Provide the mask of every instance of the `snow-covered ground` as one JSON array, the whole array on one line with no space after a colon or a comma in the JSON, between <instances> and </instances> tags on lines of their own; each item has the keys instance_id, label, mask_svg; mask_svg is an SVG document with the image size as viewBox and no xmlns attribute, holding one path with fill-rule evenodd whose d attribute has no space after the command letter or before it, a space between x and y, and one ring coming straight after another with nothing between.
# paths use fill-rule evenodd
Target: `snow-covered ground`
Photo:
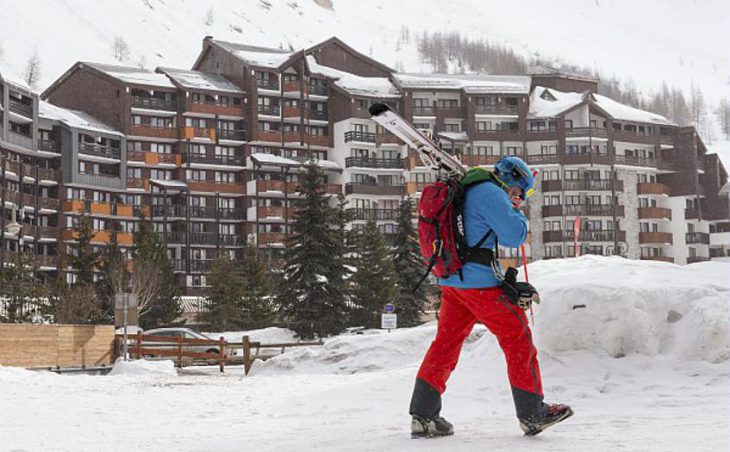
<instances>
[{"instance_id":1,"label":"snow-covered ground","mask_svg":"<svg viewBox=\"0 0 730 452\"><path fill-rule=\"evenodd\" d=\"M542 293L543 303L535 311L535 331L547 400L571 403L577 415L542 435L528 439L521 436L514 416L504 362L495 340L480 326L469 337L445 395L443 414L457 426L454 437L431 440L410 440L408 410L411 387L420 361L435 333L435 323L391 332L369 331L361 335L343 335L328 339L324 346L298 349L256 365L245 379L239 367L229 367L223 375L208 367L172 374L170 363L133 363L115 369L115 376L64 376L0 367L0 450L49 451L147 450L226 451L376 451L393 450L482 451L727 451L730 446L730 334L728 330L730 263L708 262L682 267L669 264L587 256L579 259L546 261L532 264L529 274ZM286 338L289 332L271 329L261 331L261 337Z\"/></svg>"}]
</instances>

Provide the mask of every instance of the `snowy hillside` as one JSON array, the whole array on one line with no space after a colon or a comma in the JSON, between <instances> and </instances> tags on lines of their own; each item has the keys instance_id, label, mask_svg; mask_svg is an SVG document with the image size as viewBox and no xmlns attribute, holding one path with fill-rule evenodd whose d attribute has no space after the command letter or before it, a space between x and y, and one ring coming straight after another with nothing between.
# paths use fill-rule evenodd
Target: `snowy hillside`
<instances>
[{"instance_id":1,"label":"snowy hillside","mask_svg":"<svg viewBox=\"0 0 730 452\"><path fill-rule=\"evenodd\" d=\"M681 267L670 264L588 256L576 259L538 262L529 271L544 300L536 310L535 333L547 400L571 403L577 415L537 438L523 438L515 420L504 360L495 341L483 327L476 327L467 341L444 399L444 415L455 424L455 436L433 440L410 440L407 409L413 382L420 361L434 335L435 324L391 332L368 331L363 335L343 335L326 340L324 346L293 350L263 363L256 363L249 377L242 377L240 368L227 368L225 375L215 370L186 370L176 376L171 364L138 362L116 367L114 376L61 376L0 367L0 389L4 410L0 410L0 450L94 451L98 450L289 451L531 451L727 451L730 439L730 336L729 325L730 263L710 262Z\"/></svg>"},{"instance_id":2,"label":"snowy hillside","mask_svg":"<svg viewBox=\"0 0 730 452\"><path fill-rule=\"evenodd\" d=\"M395 67L399 62L409 71L416 72L429 69L418 64L414 43L398 45L403 26L413 33L424 31L459 31L472 38L483 37L509 46L525 55L557 56L568 62L596 69L606 74L634 80L643 89L658 89L662 79L687 88L692 80L708 93L730 95L730 7L725 0L646 0L639 2L628 0L562 0L558 2L527 0L508 2L497 0L407 0L403 1L373 0L366 2L351 0L126 0L107 1L79 0L21 2L2 0L0 4L0 58L10 70L22 75L29 59L37 51L42 71L39 88L45 87L76 61L114 62L113 44L116 37L123 37L129 48L127 64L189 68L198 54L204 35L212 35L219 39L269 46L303 48L336 34L357 49Z\"/></svg>"}]
</instances>

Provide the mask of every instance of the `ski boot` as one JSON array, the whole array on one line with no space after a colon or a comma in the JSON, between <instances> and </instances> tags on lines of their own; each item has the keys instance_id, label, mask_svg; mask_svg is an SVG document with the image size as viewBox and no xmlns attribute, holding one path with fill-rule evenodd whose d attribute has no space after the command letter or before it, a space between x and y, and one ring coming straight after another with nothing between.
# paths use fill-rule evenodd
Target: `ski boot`
<instances>
[{"instance_id":1,"label":"ski boot","mask_svg":"<svg viewBox=\"0 0 730 452\"><path fill-rule=\"evenodd\" d=\"M523 431L525 436L534 436L540 433L546 429L568 418L573 415L573 411L569 406L561 404L544 404L540 414L524 419L519 419L520 426Z\"/></svg>"},{"instance_id":2,"label":"ski boot","mask_svg":"<svg viewBox=\"0 0 730 452\"><path fill-rule=\"evenodd\" d=\"M452 424L439 415L431 419L426 419L417 415L413 415L411 425L411 434L412 438L429 438L439 436L446 436L453 435L454 432Z\"/></svg>"}]
</instances>

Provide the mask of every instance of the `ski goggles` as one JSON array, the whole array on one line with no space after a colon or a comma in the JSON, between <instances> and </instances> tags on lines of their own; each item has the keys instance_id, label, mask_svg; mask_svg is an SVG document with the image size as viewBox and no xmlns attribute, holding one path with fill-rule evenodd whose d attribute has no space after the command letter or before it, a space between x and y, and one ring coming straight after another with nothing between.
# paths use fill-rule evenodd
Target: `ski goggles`
<instances>
[{"instance_id":1,"label":"ski goggles","mask_svg":"<svg viewBox=\"0 0 730 452\"><path fill-rule=\"evenodd\" d=\"M522 199L526 199L533 195L535 191L533 184L528 183L532 179L533 181L537 177L538 171L533 169L532 174L532 178L526 173L524 169L518 165L515 165L511 171L511 175L514 180L518 182L518 185L522 188L523 192Z\"/></svg>"}]
</instances>

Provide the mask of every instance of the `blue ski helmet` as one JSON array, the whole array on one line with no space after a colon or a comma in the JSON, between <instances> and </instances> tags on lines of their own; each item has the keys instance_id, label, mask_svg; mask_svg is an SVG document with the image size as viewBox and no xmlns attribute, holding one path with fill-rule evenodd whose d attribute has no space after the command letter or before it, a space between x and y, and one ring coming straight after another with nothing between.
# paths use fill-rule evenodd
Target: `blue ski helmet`
<instances>
[{"instance_id":1,"label":"blue ski helmet","mask_svg":"<svg viewBox=\"0 0 730 452\"><path fill-rule=\"evenodd\" d=\"M522 190L521 198L524 200L532 194L534 182L534 176L531 170L528 166L521 158L514 156L507 156L499 160L495 165L495 170L497 177L509 187L519 186Z\"/></svg>"}]
</instances>

